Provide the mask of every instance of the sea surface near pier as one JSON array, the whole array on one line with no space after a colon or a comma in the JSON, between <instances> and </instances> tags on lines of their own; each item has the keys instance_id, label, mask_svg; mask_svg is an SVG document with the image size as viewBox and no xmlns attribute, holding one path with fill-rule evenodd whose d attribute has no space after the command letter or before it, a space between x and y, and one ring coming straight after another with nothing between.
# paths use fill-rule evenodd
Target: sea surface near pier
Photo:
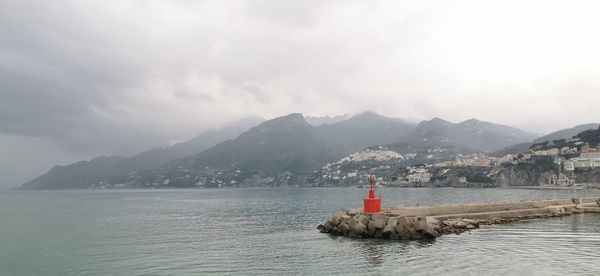
<instances>
[{"instance_id":1,"label":"sea surface near pier","mask_svg":"<svg viewBox=\"0 0 600 276\"><path fill-rule=\"evenodd\" d=\"M143 190L75 191L32 191L0 192L0 275L196 275L200 274L261 275L366 275L600 275L600 214L588 214L489 226L465 234L443 236L435 240L399 241L351 239L319 233L316 228L327 216L343 207L358 208L368 189L346 188L321 188L303 189L284 189ZM384 206L490 202L600 196L600 190L545 190L507 189L398 188L394 189L380 189Z\"/></svg>"}]
</instances>

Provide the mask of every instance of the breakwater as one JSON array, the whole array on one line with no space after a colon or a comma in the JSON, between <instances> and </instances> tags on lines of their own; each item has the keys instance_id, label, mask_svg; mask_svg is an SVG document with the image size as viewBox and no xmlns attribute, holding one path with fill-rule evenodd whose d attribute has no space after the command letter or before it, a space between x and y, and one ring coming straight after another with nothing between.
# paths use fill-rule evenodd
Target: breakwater
<instances>
[{"instance_id":1,"label":"breakwater","mask_svg":"<svg viewBox=\"0 0 600 276\"><path fill-rule=\"evenodd\" d=\"M559 199L505 203L485 203L429 206L419 207L399 206L395 208L383 208L380 213L365 213L362 208L350 210L343 209L330 216L325 222L317 227L320 232L334 235L367 238L379 238L395 240L412 240L428 238L435 238L445 234L457 234L477 228L481 225L499 224L523 220L549 218L591 212L600 213L600 197L589 197L587 198Z\"/></svg>"}]
</instances>

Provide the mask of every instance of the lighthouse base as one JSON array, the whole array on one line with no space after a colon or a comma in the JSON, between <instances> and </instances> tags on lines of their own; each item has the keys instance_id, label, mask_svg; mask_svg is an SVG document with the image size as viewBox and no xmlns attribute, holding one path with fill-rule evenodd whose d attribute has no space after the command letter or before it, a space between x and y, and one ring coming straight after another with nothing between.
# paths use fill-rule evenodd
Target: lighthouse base
<instances>
[{"instance_id":1,"label":"lighthouse base","mask_svg":"<svg viewBox=\"0 0 600 276\"><path fill-rule=\"evenodd\" d=\"M365 198L364 201L364 212L367 213L380 213L381 211L381 199L376 197L372 198Z\"/></svg>"}]
</instances>

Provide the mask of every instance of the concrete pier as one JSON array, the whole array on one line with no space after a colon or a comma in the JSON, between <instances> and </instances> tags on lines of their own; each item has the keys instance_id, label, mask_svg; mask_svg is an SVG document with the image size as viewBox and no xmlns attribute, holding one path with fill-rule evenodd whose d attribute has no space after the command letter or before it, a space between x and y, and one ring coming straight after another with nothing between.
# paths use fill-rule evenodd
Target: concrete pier
<instances>
[{"instance_id":1,"label":"concrete pier","mask_svg":"<svg viewBox=\"0 0 600 276\"><path fill-rule=\"evenodd\" d=\"M343 209L332 215L322 224L316 228L322 232L336 235L367 238L379 238L397 240L413 240L427 238L435 238L445 234L456 234L478 228L483 224L498 224L524 220L557 217L585 213L600 213L600 197L591 197L587 198L559 199L506 203L486 203L447 205L416 207L399 206L395 208L383 208L379 214L364 213L362 208L350 210Z\"/></svg>"}]
</instances>

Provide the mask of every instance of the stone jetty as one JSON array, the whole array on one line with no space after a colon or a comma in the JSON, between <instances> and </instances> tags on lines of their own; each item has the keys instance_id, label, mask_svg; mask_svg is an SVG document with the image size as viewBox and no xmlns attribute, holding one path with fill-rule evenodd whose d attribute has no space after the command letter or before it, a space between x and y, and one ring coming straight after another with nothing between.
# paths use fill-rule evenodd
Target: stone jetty
<instances>
[{"instance_id":1,"label":"stone jetty","mask_svg":"<svg viewBox=\"0 0 600 276\"><path fill-rule=\"evenodd\" d=\"M538 219L565 216L589 212L594 213L600 213L600 197L590 197L588 198L560 199L505 203L487 203L415 207L399 206L395 208L383 208L380 213L373 214L363 212L363 208L350 210L343 209L330 216L325 222L317 227L319 231L333 235L366 238L378 238L396 240L414 240L428 238L435 238L445 234L457 234L478 228L482 225L500 224L523 220Z\"/></svg>"}]
</instances>

